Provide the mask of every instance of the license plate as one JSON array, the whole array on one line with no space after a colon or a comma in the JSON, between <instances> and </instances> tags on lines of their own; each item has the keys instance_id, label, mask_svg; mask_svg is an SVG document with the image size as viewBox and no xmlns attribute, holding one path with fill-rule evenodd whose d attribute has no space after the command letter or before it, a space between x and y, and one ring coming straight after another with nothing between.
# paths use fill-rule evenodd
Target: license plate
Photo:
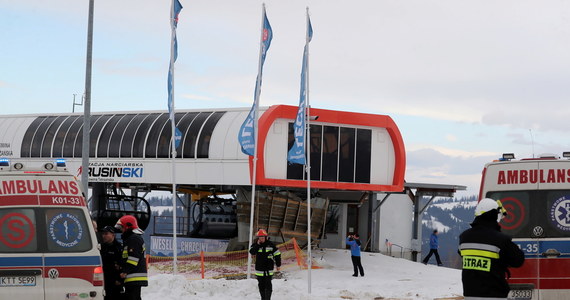
<instances>
[{"instance_id":1,"label":"license plate","mask_svg":"<svg viewBox=\"0 0 570 300\"><path fill-rule=\"evenodd\" d=\"M36 276L0 276L0 287L5 286L36 286Z\"/></svg>"},{"instance_id":2,"label":"license plate","mask_svg":"<svg viewBox=\"0 0 570 300\"><path fill-rule=\"evenodd\" d=\"M526 290L512 290L509 292L508 299L511 300L527 300L532 299L532 294L533 290L528 289Z\"/></svg>"}]
</instances>

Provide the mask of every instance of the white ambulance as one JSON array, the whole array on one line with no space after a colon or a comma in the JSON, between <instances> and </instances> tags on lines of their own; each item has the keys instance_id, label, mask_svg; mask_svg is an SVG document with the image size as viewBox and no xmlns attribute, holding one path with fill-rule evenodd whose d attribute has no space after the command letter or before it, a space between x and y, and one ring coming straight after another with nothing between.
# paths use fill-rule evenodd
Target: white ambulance
<instances>
[{"instance_id":1,"label":"white ambulance","mask_svg":"<svg viewBox=\"0 0 570 300\"><path fill-rule=\"evenodd\" d=\"M47 162L19 161L0 158L0 293L2 299L27 300L74 300L103 299L103 273L97 238L87 208L80 184L65 168L65 162L61 160Z\"/></svg>"}]
</instances>

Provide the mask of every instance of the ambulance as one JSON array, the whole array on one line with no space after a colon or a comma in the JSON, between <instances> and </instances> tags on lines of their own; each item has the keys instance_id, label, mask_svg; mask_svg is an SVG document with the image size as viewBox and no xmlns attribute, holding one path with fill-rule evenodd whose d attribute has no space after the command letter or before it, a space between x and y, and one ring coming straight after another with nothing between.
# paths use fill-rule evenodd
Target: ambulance
<instances>
[{"instance_id":1,"label":"ambulance","mask_svg":"<svg viewBox=\"0 0 570 300\"><path fill-rule=\"evenodd\" d=\"M500 224L503 232L513 237L513 240L525 254L525 262L521 268L510 269L511 274L508 280L511 286L510 299L557 300L570 300L570 152L564 152L562 157L552 154L544 154L532 158L516 159L512 153L506 153L499 160L486 164L483 170L479 199L490 198L501 201L508 214L502 219Z\"/></svg>"},{"instance_id":2,"label":"ambulance","mask_svg":"<svg viewBox=\"0 0 570 300\"><path fill-rule=\"evenodd\" d=\"M87 209L86 203L80 184L75 177L68 173L63 160L46 161L12 160L0 157L0 293L2 299L27 300L102 300L104 296L103 274L98 242L94 227Z\"/></svg>"}]
</instances>

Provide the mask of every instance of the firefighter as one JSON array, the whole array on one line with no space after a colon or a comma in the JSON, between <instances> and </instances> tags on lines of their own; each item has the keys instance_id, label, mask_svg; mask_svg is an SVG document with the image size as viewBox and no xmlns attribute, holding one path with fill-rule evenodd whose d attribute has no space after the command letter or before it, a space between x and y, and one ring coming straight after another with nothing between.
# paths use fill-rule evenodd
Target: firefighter
<instances>
[{"instance_id":1,"label":"firefighter","mask_svg":"<svg viewBox=\"0 0 570 300\"><path fill-rule=\"evenodd\" d=\"M125 299L130 300L141 300L141 287L148 286L147 269L145 257L145 245L142 236L143 232L138 226L136 218L131 215L125 215L118 220L115 226L118 229L122 232L123 248L122 255L121 276L124 280L125 294Z\"/></svg>"},{"instance_id":2,"label":"firefighter","mask_svg":"<svg viewBox=\"0 0 570 300\"><path fill-rule=\"evenodd\" d=\"M277 271L280 271L281 261L281 254L278 248L269 240L267 232L263 229L261 229L256 233L257 238L251 246L249 251L251 255L255 255L256 260L255 263L256 276L258 281L258 285L261 297L262 300L270 300L272 292L272 280L274 265L277 267Z\"/></svg>"},{"instance_id":3,"label":"firefighter","mask_svg":"<svg viewBox=\"0 0 570 300\"><path fill-rule=\"evenodd\" d=\"M520 267L524 262L524 252L512 241L511 237L501 232L499 222L506 213L500 202L489 198L484 198L478 204L475 210L475 218L470 228L463 232L459 238L459 252L463 261L462 274L464 300L477 300L490 298L495 299L507 299L510 289L506 279L510 275L508 267Z\"/></svg>"}]
</instances>

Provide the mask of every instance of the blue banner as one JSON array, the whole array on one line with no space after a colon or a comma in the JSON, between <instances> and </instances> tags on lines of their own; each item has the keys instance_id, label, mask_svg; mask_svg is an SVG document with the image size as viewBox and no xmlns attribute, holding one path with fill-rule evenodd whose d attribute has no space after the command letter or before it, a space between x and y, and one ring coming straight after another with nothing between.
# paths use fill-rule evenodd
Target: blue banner
<instances>
[{"instance_id":1,"label":"blue banner","mask_svg":"<svg viewBox=\"0 0 570 300\"><path fill-rule=\"evenodd\" d=\"M177 59L177 43L176 30L178 22L178 17L183 7L178 0L173 0L173 14L171 22L171 26L173 43L172 55L169 66L168 78L167 82L168 94L168 103L169 117L171 122L175 122L174 110L173 97L173 75L174 63ZM175 146L177 149L180 143L181 135L180 131L175 127Z\"/></svg>"},{"instance_id":2,"label":"blue banner","mask_svg":"<svg viewBox=\"0 0 570 300\"><path fill-rule=\"evenodd\" d=\"M238 137L242 152L247 155L254 156L255 142L255 131L259 102L259 98L261 91L263 65L265 60L266 54L270 46L273 34L271 27L266 15L265 8L263 8L263 30L261 40L261 44L259 70L256 81L254 96L254 101L251 110L239 130Z\"/></svg>"},{"instance_id":3,"label":"blue banner","mask_svg":"<svg viewBox=\"0 0 570 300\"><path fill-rule=\"evenodd\" d=\"M177 237L177 255L180 256L188 255L198 253L201 251L208 252L225 252L228 244L229 240L206 239L200 238L193 238ZM155 256L161 256L166 257L173 256L173 238L170 236L151 236L150 251L150 255Z\"/></svg>"},{"instance_id":4,"label":"blue banner","mask_svg":"<svg viewBox=\"0 0 570 300\"><path fill-rule=\"evenodd\" d=\"M299 106L294 126L294 142L292 147L288 153L288 161L292 163L305 165L306 163L305 147L306 141L306 129L305 125L306 119L305 117L307 105L307 79L308 51L308 45L312 38L313 31L309 17L307 17L307 31L306 44L304 48L301 77Z\"/></svg>"}]
</instances>

